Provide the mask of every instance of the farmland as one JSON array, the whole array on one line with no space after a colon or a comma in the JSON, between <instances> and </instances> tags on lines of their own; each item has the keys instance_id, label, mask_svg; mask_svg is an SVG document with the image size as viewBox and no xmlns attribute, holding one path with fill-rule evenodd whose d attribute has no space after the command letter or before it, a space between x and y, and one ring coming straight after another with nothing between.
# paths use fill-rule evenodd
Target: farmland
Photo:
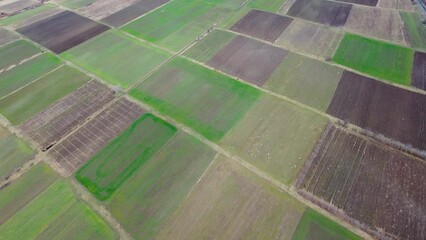
<instances>
[{"instance_id":1,"label":"farmland","mask_svg":"<svg viewBox=\"0 0 426 240\"><path fill-rule=\"evenodd\" d=\"M415 52L413 64L412 79L412 83L410 84L414 87L421 89L426 90L426 73L425 75L426 69L426 53L420 52Z\"/></svg>"},{"instance_id":2,"label":"farmland","mask_svg":"<svg viewBox=\"0 0 426 240\"><path fill-rule=\"evenodd\" d=\"M403 19L406 29L409 41L411 46L422 50L426 50L426 30L423 26L421 22L421 17L417 14L415 13L401 12L401 18Z\"/></svg>"},{"instance_id":3,"label":"farmland","mask_svg":"<svg viewBox=\"0 0 426 240\"><path fill-rule=\"evenodd\" d=\"M10 31L7 30L3 28L0 28L0 46L4 45L19 39L19 36Z\"/></svg>"},{"instance_id":4,"label":"farmland","mask_svg":"<svg viewBox=\"0 0 426 240\"><path fill-rule=\"evenodd\" d=\"M40 51L38 48L31 44L23 40L19 40L17 41L16 41L0 47L0 70L3 69L10 67L10 66L19 64L20 62L21 61L34 55Z\"/></svg>"},{"instance_id":5,"label":"farmland","mask_svg":"<svg viewBox=\"0 0 426 240\"><path fill-rule=\"evenodd\" d=\"M356 70L385 80L403 85L410 85L411 81L411 75L413 56L413 50L399 46L386 43L375 40L362 37L358 35L349 34L347 33L343 38L336 52L332 58L334 62L351 68Z\"/></svg>"}]
</instances>

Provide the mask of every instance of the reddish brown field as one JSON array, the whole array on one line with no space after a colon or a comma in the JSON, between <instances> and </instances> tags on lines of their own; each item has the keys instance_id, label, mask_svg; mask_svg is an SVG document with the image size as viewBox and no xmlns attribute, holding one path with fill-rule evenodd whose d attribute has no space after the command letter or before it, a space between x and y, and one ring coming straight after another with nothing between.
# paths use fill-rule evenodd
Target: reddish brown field
<instances>
[{"instance_id":1,"label":"reddish brown field","mask_svg":"<svg viewBox=\"0 0 426 240\"><path fill-rule=\"evenodd\" d=\"M426 95L417 93L380 82L348 71L344 71L332 101L326 113L375 133L379 138L381 134L388 138L393 139L405 145L407 149L415 148L415 150L426 151Z\"/></svg>"},{"instance_id":2,"label":"reddish brown field","mask_svg":"<svg viewBox=\"0 0 426 240\"><path fill-rule=\"evenodd\" d=\"M42 45L56 53L61 53L90 39L109 29L108 27L69 11L64 11L19 29L17 31L36 42Z\"/></svg>"},{"instance_id":3,"label":"reddish brown field","mask_svg":"<svg viewBox=\"0 0 426 240\"><path fill-rule=\"evenodd\" d=\"M114 92L106 86L96 81L91 81L51 106L20 125L19 128L29 137L37 143L44 150L48 148L79 125L83 123L94 113L104 106L114 98Z\"/></svg>"},{"instance_id":4,"label":"reddish brown field","mask_svg":"<svg viewBox=\"0 0 426 240\"><path fill-rule=\"evenodd\" d=\"M143 114L144 110L136 104L125 99L120 99L102 112L97 116L68 137L63 141L51 149L48 154L53 160L66 174L70 174L79 168L97 152L108 144L111 140L125 129L140 116Z\"/></svg>"},{"instance_id":5,"label":"reddish brown field","mask_svg":"<svg viewBox=\"0 0 426 240\"><path fill-rule=\"evenodd\" d=\"M238 36L211 59L206 64L210 66L260 87L263 86L266 81L286 56L288 53L286 50L276 47L242 36Z\"/></svg>"},{"instance_id":6,"label":"reddish brown field","mask_svg":"<svg viewBox=\"0 0 426 240\"><path fill-rule=\"evenodd\" d=\"M257 10L252 10L235 24L232 26L231 30L245 34L250 36L268 41L273 42L279 37L292 21L293 19L283 16L276 14L261 11Z\"/></svg>"},{"instance_id":7,"label":"reddish brown field","mask_svg":"<svg viewBox=\"0 0 426 240\"><path fill-rule=\"evenodd\" d=\"M146 1L141 1L137 2L134 4L104 18L101 21L115 27L119 27L146 13L170 1L168 0L144 0Z\"/></svg>"},{"instance_id":8,"label":"reddish brown field","mask_svg":"<svg viewBox=\"0 0 426 240\"><path fill-rule=\"evenodd\" d=\"M424 90L426 90L426 53L420 52L415 52L414 57L412 75L412 81L411 85L414 87Z\"/></svg>"},{"instance_id":9,"label":"reddish brown field","mask_svg":"<svg viewBox=\"0 0 426 240\"><path fill-rule=\"evenodd\" d=\"M380 239L386 239L390 236L399 239L426 239L426 191L423 187L426 177L426 163L420 160L383 145L351 134L333 126L329 125L307 163L298 181L299 187L332 205L332 207L322 206L328 209L341 209L351 222L368 231ZM382 229L386 233L381 233Z\"/></svg>"}]
</instances>

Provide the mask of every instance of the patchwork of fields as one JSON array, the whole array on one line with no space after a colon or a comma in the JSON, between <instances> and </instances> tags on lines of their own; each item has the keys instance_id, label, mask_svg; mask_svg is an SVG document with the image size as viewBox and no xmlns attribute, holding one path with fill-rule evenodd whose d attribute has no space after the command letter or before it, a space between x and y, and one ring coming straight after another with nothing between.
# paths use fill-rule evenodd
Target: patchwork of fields
<instances>
[{"instance_id":1,"label":"patchwork of fields","mask_svg":"<svg viewBox=\"0 0 426 240\"><path fill-rule=\"evenodd\" d=\"M426 29L416 5L407 0L170 0L1 0L0 5L0 239L289 239L293 240L426 239L426 91Z\"/></svg>"}]
</instances>

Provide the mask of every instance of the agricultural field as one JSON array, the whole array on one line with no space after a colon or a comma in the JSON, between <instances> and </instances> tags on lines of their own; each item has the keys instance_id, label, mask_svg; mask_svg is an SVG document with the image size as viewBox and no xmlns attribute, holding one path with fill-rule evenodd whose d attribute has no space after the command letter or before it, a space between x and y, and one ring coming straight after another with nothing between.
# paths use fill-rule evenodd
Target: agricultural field
<instances>
[{"instance_id":1,"label":"agricultural field","mask_svg":"<svg viewBox=\"0 0 426 240\"><path fill-rule=\"evenodd\" d=\"M0 14L1 16L5 15L6 16L10 15L14 15L18 13L42 4L40 0L23 0L11 1L5 0L1 2L0 3Z\"/></svg>"},{"instance_id":2,"label":"agricultural field","mask_svg":"<svg viewBox=\"0 0 426 240\"><path fill-rule=\"evenodd\" d=\"M212 149L193 137L179 131L158 153L148 160L135 172L133 177L114 194L107 204L107 208L111 211L112 215L120 221L128 232L136 239L150 239L155 237L173 215L178 208L190 193L197 182L212 162L216 154Z\"/></svg>"},{"instance_id":3,"label":"agricultural field","mask_svg":"<svg viewBox=\"0 0 426 240\"><path fill-rule=\"evenodd\" d=\"M278 38L275 42L275 45L281 46L289 50L302 53L311 56L318 58L326 59L330 59L334 53L338 46L343 36L342 31L332 28L298 20L294 20L289 26Z\"/></svg>"},{"instance_id":4,"label":"agricultural field","mask_svg":"<svg viewBox=\"0 0 426 240\"><path fill-rule=\"evenodd\" d=\"M405 25L405 29L407 33L409 42L411 47L426 51L426 30L421 22L421 18L418 13L401 12L401 17L403 20Z\"/></svg>"},{"instance_id":5,"label":"agricultural field","mask_svg":"<svg viewBox=\"0 0 426 240\"><path fill-rule=\"evenodd\" d=\"M243 117L246 112L256 101L260 95L260 92L252 88L223 75L182 58L176 58L165 65L156 73L144 81L135 88L130 91L130 95L134 98L147 103L154 107L162 113L172 116L177 120L189 126L210 140L217 141L221 139L226 133L231 128ZM187 98L188 92L192 93L191 98Z\"/></svg>"},{"instance_id":6,"label":"agricultural field","mask_svg":"<svg viewBox=\"0 0 426 240\"><path fill-rule=\"evenodd\" d=\"M352 34L346 33L332 59L335 62L339 64L384 80L403 85L410 85L414 51L411 49L375 40Z\"/></svg>"},{"instance_id":7,"label":"agricultural field","mask_svg":"<svg viewBox=\"0 0 426 240\"><path fill-rule=\"evenodd\" d=\"M10 31L0 27L0 46L2 46L11 42L15 41L19 39L19 36L16 34Z\"/></svg>"},{"instance_id":8,"label":"agricultural field","mask_svg":"<svg viewBox=\"0 0 426 240\"><path fill-rule=\"evenodd\" d=\"M261 10L275 13L279 11L284 3L287 2L284 0L251 0L247 5L248 7Z\"/></svg>"},{"instance_id":9,"label":"agricultural field","mask_svg":"<svg viewBox=\"0 0 426 240\"><path fill-rule=\"evenodd\" d=\"M366 36L372 37L399 44L406 46L409 44L403 21L398 11L386 9L378 8L368 8L354 5L350 13L346 23L345 27L348 31Z\"/></svg>"},{"instance_id":10,"label":"agricultural field","mask_svg":"<svg viewBox=\"0 0 426 240\"><path fill-rule=\"evenodd\" d=\"M46 164L38 164L18 180L0 191L0 208L1 216L0 235L6 239L74 239L78 236L78 239L117 239L117 235L106 223L103 219L92 210L83 202L77 199L72 186L67 181L60 179Z\"/></svg>"},{"instance_id":11,"label":"agricultural field","mask_svg":"<svg viewBox=\"0 0 426 240\"><path fill-rule=\"evenodd\" d=\"M54 15L63 11L63 10L59 8L52 4L44 4L36 8L23 12L23 13L6 18L0 19L0 25L10 27L15 29L23 27L42 20L46 18Z\"/></svg>"},{"instance_id":12,"label":"agricultural field","mask_svg":"<svg viewBox=\"0 0 426 240\"><path fill-rule=\"evenodd\" d=\"M238 155L256 167L270 175L274 178L288 185L292 184L303 165L304 160L307 158L321 134L327 122L326 118L322 116L301 108L275 97L265 95L260 99L237 125L221 140L220 145L232 152Z\"/></svg>"},{"instance_id":13,"label":"agricultural field","mask_svg":"<svg viewBox=\"0 0 426 240\"><path fill-rule=\"evenodd\" d=\"M35 55L41 51L35 46L26 41L22 40L18 40L7 44L0 47L0 71L20 64L20 62L25 60Z\"/></svg>"},{"instance_id":14,"label":"agricultural field","mask_svg":"<svg viewBox=\"0 0 426 240\"><path fill-rule=\"evenodd\" d=\"M109 83L120 86L125 89L129 87L140 80L157 66L166 60L170 55L163 51L155 48L117 32L109 31L61 54L62 56L90 71Z\"/></svg>"},{"instance_id":15,"label":"agricultural field","mask_svg":"<svg viewBox=\"0 0 426 240\"><path fill-rule=\"evenodd\" d=\"M426 166L424 161L417 159L379 143L370 141L330 125L329 125L321 138L307 165L306 174L301 174L300 187L305 191L314 195L343 212L368 231L373 233L379 240L393 236L399 239L422 239L426 238L424 216L419 210L425 208L424 198L425 194L421 186L425 179ZM414 221L417 224L406 224Z\"/></svg>"},{"instance_id":16,"label":"agricultural field","mask_svg":"<svg viewBox=\"0 0 426 240\"><path fill-rule=\"evenodd\" d=\"M23 141L15 135L11 133L5 128L0 125L0 181L12 174L13 172L26 162L34 157L35 152Z\"/></svg>"},{"instance_id":17,"label":"agricultural field","mask_svg":"<svg viewBox=\"0 0 426 240\"><path fill-rule=\"evenodd\" d=\"M172 138L176 131L175 127L160 119L150 114L145 114L138 119L127 129L100 151L79 170L76 174L76 178L91 192L100 200L106 200L129 178L147 161L154 155Z\"/></svg>"},{"instance_id":18,"label":"agricultural field","mask_svg":"<svg viewBox=\"0 0 426 240\"><path fill-rule=\"evenodd\" d=\"M424 90L426 90L426 53L420 52L415 52L414 57L413 66L412 77L412 81L411 85L414 87Z\"/></svg>"},{"instance_id":19,"label":"agricultural field","mask_svg":"<svg viewBox=\"0 0 426 240\"><path fill-rule=\"evenodd\" d=\"M415 8L411 0L378 0L378 2L377 7L394 9L410 11L413 11ZM402 12L400 13L406 13L404 12L400 11Z\"/></svg>"}]
</instances>

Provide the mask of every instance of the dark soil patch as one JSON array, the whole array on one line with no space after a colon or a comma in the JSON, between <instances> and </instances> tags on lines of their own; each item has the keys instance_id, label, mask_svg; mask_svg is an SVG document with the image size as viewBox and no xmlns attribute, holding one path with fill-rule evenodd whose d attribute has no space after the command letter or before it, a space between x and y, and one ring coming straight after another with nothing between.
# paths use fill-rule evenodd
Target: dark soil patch
<instances>
[{"instance_id":1,"label":"dark soil patch","mask_svg":"<svg viewBox=\"0 0 426 240\"><path fill-rule=\"evenodd\" d=\"M115 27L119 27L146 13L170 1L168 0L145 0L136 3L113 14L109 16L102 19L101 21Z\"/></svg>"},{"instance_id":2,"label":"dark soil patch","mask_svg":"<svg viewBox=\"0 0 426 240\"><path fill-rule=\"evenodd\" d=\"M144 110L136 104L125 99L120 99L82 127L71 135L66 139L51 149L48 154L59 167L62 168L65 173L70 174L79 168L96 153L104 147L132 123L143 114Z\"/></svg>"},{"instance_id":3,"label":"dark soil patch","mask_svg":"<svg viewBox=\"0 0 426 240\"><path fill-rule=\"evenodd\" d=\"M19 29L17 31L36 42L58 54L82 43L98 35L103 32L107 31L109 27L97 23L89 19L69 11L64 11L52 16Z\"/></svg>"},{"instance_id":4,"label":"dark soil patch","mask_svg":"<svg viewBox=\"0 0 426 240\"><path fill-rule=\"evenodd\" d=\"M378 0L336 0L338 1L350 3L363 5L370 6L376 6L378 2Z\"/></svg>"},{"instance_id":5,"label":"dark soil patch","mask_svg":"<svg viewBox=\"0 0 426 240\"><path fill-rule=\"evenodd\" d=\"M420 52L415 52L414 57L412 75L412 80L411 85L414 87L424 90L426 90L426 53Z\"/></svg>"},{"instance_id":6,"label":"dark soil patch","mask_svg":"<svg viewBox=\"0 0 426 240\"><path fill-rule=\"evenodd\" d=\"M331 26L343 26L346 22L352 7L352 5L350 4L341 3L324 0L297 0L292 6L287 13L288 15L319 23Z\"/></svg>"},{"instance_id":7,"label":"dark soil patch","mask_svg":"<svg viewBox=\"0 0 426 240\"><path fill-rule=\"evenodd\" d=\"M39 144L43 151L49 148L64 136L70 132L76 127L84 123L91 115L99 110L114 98L114 92L106 86L96 81L91 81L38 114L22 124L19 127L26 135Z\"/></svg>"},{"instance_id":8,"label":"dark soil patch","mask_svg":"<svg viewBox=\"0 0 426 240\"><path fill-rule=\"evenodd\" d=\"M248 82L261 87L275 70L280 63L281 63L288 53L286 50L279 48L242 36L237 36L237 37L206 63L210 66Z\"/></svg>"},{"instance_id":9,"label":"dark soil patch","mask_svg":"<svg viewBox=\"0 0 426 240\"><path fill-rule=\"evenodd\" d=\"M332 126L323 136L311 157L310 163L306 165L306 176L301 175L302 179L300 187L337 208L343 210L346 215L354 219L354 223L377 236L384 239L390 236L396 236L400 239L426 239L426 190L423 185L426 180L426 163L376 142L371 142ZM382 228L386 233L381 233Z\"/></svg>"},{"instance_id":10,"label":"dark soil patch","mask_svg":"<svg viewBox=\"0 0 426 240\"><path fill-rule=\"evenodd\" d=\"M292 21L293 19L283 16L271 13L261 11L257 10L252 10L235 24L232 26L231 30L245 34L250 36L268 41L273 42L280 37L280 36Z\"/></svg>"},{"instance_id":11,"label":"dark soil patch","mask_svg":"<svg viewBox=\"0 0 426 240\"><path fill-rule=\"evenodd\" d=\"M383 135L388 138L395 140L405 145L408 149L415 148L422 151L426 150L426 95L417 93L380 82L348 71L344 71L332 101L326 113L375 133L379 136Z\"/></svg>"}]
</instances>

